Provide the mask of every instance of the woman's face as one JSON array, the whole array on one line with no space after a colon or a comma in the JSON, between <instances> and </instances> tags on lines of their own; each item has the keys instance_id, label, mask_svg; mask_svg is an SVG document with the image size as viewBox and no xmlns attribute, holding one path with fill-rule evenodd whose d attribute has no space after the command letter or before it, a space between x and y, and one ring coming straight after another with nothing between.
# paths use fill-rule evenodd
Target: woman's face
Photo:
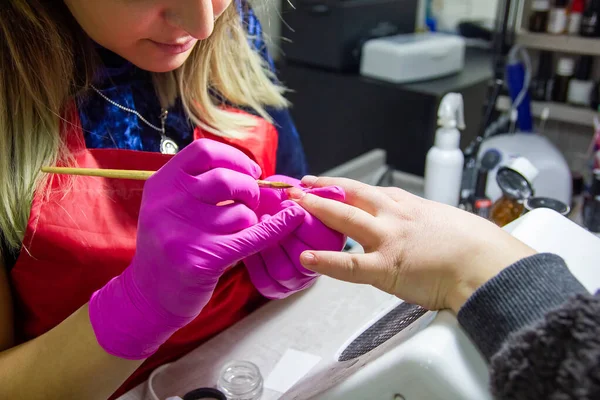
<instances>
[{"instance_id":1,"label":"woman's face","mask_svg":"<svg viewBox=\"0 0 600 400\"><path fill-rule=\"evenodd\" d=\"M97 43L128 60L142 69L154 72L167 72L178 68L184 63L199 40L205 39L211 35L214 27L214 22L224 11L232 0L64 0L70 11L86 33Z\"/></svg>"}]
</instances>

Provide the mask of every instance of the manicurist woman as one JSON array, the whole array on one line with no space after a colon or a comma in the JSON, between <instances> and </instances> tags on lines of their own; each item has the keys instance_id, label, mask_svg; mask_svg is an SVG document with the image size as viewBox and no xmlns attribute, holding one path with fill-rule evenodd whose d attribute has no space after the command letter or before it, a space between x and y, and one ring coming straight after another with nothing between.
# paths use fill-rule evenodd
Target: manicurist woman
<instances>
[{"instance_id":1,"label":"manicurist woman","mask_svg":"<svg viewBox=\"0 0 600 400\"><path fill-rule=\"evenodd\" d=\"M283 180L294 185L305 172L304 155L261 36L261 27L249 6L241 0L8 0L0 3L0 296L0 399L106 399L120 394L145 379L153 368L178 358L256 309L268 298L282 298L310 286L317 275L299 265L300 254L306 250L341 250L345 237L321 224L280 190L259 188L257 179ZM146 182L85 176L47 175L39 171L45 166L158 171ZM344 200L341 188L310 190L325 199Z\"/></svg>"}]
</instances>

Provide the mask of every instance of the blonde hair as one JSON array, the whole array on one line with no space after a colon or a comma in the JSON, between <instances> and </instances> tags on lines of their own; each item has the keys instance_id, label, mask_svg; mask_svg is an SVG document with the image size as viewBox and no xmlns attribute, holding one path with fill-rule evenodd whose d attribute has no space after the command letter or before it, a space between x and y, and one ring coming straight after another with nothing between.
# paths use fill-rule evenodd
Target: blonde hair
<instances>
[{"instance_id":1,"label":"blonde hair","mask_svg":"<svg viewBox=\"0 0 600 400\"><path fill-rule=\"evenodd\" d=\"M43 0L12 0L0 5L0 33L4 39L0 41L0 239L13 251L20 248L28 222L32 199L42 180L39 171L42 166L55 163L67 154L60 130L61 119L69 102L76 96L88 90L97 64L97 57L92 42L83 32L62 1L50 2ZM265 107L283 108L289 105L283 96L284 88L278 85L262 57L250 46L247 33L233 3L217 21L212 35L199 43L183 66L175 71L153 75L154 85L163 105L171 105L179 96L188 115L194 123L218 135L238 138L257 121L245 115L228 111L224 103L251 109L260 116L270 121Z\"/></svg>"}]
</instances>

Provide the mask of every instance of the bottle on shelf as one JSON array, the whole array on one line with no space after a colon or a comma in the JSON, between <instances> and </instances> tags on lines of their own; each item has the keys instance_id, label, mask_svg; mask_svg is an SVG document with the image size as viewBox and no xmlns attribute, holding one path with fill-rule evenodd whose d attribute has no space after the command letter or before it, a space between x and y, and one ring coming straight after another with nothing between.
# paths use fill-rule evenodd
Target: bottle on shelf
<instances>
[{"instance_id":1,"label":"bottle on shelf","mask_svg":"<svg viewBox=\"0 0 600 400\"><path fill-rule=\"evenodd\" d=\"M590 107L592 102L592 94L595 84L591 77L594 60L593 56L581 56L574 78L570 80L568 92L567 101L570 104L579 106Z\"/></svg>"},{"instance_id":2,"label":"bottle on shelf","mask_svg":"<svg viewBox=\"0 0 600 400\"><path fill-rule=\"evenodd\" d=\"M574 73L575 65L575 59L568 57L561 57L558 63L557 70L554 80L553 90L553 94L552 98L554 102L566 103L568 95L569 85Z\"/></svg>"},{"instance_id":3,"label":"bottle on shelf","mask_svg":"<svg viewBox=\"0 0 600 400\"><path fill-rule=\"evenodd\" d=\"M585 0L573 0L571 6L569 14L569 20L568 27L567 31L569 35L579 35L581 29L581 25L583 17L583 14L585 6Z\"/></svg>"},{"instance_id":4,"label":"bottle on shelf","mask_svg":"<svg viewBox=\"0 0 600 400\"><path fill-rule=\"evenodd\" d=\"M596 83L592 91L591 100L591 108L596 111L600 112L600 83Z\"/></svg>"},{"instance_id":5,"label":"bottle on shelf","mask_svg":"<svg viewBox=\"0 0 600 400\"><path fill-rule=\"evenodd\" d=\"M580 35L586 37L600 37L600 0L587 0L587 4L584 11L581 24Z\"/></svg>"},{"instance_id":6,"label":"bottle on shelf","mask_svg":"<svg viewBox=\"0 0 600 400\"><path fill-rule=\"evenodd\" d=\"M593 176L589 191L584 194L584 201L582 214L584 225L588 230L594 233L600 233L600 170L593 170Z\"/></svg>"},{"instance_id":7,"label":"bottle on shelf","mask_svg":"<svg viewBox=\"0 0 600 400\"><path fill-rule=\"evenodd\" d=\"M553 5L550 10L547 32L551 34L563 34L566 32L568 25L568 10L569 0L555 0Z\"/></svg>"},{"instance_id":8,"label":"bottle on shelf","mask_svg":"<svg viewBox=\"0 0 600 400\"><path fill-rule=\"evenodd\" d=\"M533 101L552 101L553 89L554 56L552 52L544 51L540 53L537 75L532 80L530 85L531 94Z\"/></svg>"},{"instance_id":9,"label":"bottle on shelf","mask_svg":"<svg viewBox=\"0 0 600 400\"><path fill-rule=\"evenodd\" d=\"M550 9L550 0L534 0L532 5L530 18L529 21L529 31L536 33L542 33L547 31Z\"/></svg>"}]
</instances>

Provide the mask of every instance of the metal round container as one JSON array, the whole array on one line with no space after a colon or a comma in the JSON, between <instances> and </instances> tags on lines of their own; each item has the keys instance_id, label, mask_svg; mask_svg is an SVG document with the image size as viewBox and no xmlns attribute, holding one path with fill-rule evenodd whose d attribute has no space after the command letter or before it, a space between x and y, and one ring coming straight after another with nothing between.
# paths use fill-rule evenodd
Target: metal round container
<instances>
[{"instance_id":1,"label":"metal round container","mask_svg":"<svg viewBox=\"0 0 600 400\"><path fill-rule=\"evenodd\" d=\"M551 209L559 213L564 216L568 216L570 212L570 207L562 202L551 198L539 197L533 197L526 199L524 204L526 213L535 209L544 208Z\"/></svg>"}]
</instances>

